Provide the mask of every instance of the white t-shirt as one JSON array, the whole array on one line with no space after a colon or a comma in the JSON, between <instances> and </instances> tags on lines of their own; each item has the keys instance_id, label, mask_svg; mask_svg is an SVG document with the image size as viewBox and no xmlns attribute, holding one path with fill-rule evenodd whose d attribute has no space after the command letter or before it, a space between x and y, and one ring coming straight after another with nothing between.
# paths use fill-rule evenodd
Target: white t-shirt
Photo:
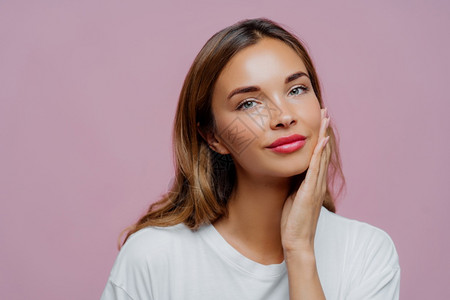
<instances>
[{"instance_id":1,"label":"white t-shirt","mask_svg":"<svg viewBox=\"0 0 450 300\"><path fill-rule=\"evenodd\" d=\"M229 244L211 224L202 226L198 231L192 231L182 223L171 227L148 227L137 232L131 236L118 254L102 296L101 300L176 300L185 299L200 300L273 299L278 300L289 299L289 292L287 270L284 260L281 264L264 265L251 260L244 256ZM378 299L382 300L399 299L400 269L396 249L390 237L383 231L368 224L338 216L322 207L316 231L315 242L315 254L320 281L327 299L344 299L349 300Z\"/></svg>"}]
</instances>

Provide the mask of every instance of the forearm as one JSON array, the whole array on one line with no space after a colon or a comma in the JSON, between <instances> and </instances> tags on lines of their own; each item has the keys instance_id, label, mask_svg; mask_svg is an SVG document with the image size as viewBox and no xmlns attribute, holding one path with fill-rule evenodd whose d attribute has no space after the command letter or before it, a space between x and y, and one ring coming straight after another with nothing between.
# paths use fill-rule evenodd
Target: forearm
<instances>
[{"instance_id":1,"label":"forearm","mask_svg":"<svg viewBox=\"0 0 450 300\"><path fill-rule=\"evenodd\" d=\"M313 251L291 251L285 253L285 258L288 271L289 287L290 300L299 300L303 299L312 300L326 299L323 291L321 285L317 270L315 256Z\"/></svg>"}]
</instances>

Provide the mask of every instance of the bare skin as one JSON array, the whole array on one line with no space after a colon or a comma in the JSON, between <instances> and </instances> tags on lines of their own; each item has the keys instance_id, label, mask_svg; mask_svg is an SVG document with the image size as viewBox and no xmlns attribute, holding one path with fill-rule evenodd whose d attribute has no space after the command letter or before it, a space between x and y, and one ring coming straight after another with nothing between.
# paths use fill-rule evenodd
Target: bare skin
<instances>
[{"instance_id":1,"label":"bare skin","mask_svg":"<svg viewBox=\"0 0 450 300\"><path fill-rule=\"evenodd\" d=\"M300 76L292 81L292 74L307 73L302 60L293 50L281 41L265 38L256 44L242 50L234 56L223 70L216 83L213 96L212 108L218 130L214 133L202 134L213 150L223 154L231 154L235 162L237 174L237 183L232 196L229 200L229 217L220 219L213 224L220 234L237 250L245 256L261 264L279 264L285 259L288 271L290 299L325 299L318 275L314 253L314 239L317 222L326 189L326 176L330 155L330 150L326 143L326 132L329 122L325 109L321 109L308 76ZM267 147L277 138L288 136L293 134L300 134L306 137L306 144L300 149L288 154L275 153ZM288 192L292 177L307 170L307 175L296 193L288 198ZM240 138L236 140L235 135L225 134L231 123L240 134ZM260 122L255 121L255 112L267 112L267 118ZM242 87L257 87L252 89L230 96L230 92ZM242 141L254 139L242 149Z\"/></svg>"}]
</instances>

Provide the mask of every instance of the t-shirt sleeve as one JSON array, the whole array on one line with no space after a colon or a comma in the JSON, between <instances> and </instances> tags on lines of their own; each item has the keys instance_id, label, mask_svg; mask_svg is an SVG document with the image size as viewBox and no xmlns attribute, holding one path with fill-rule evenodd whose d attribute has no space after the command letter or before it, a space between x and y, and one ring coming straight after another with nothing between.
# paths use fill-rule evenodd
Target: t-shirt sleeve
<instances>
[{"instance_id":1,"label":"t-shirt sleeve","mask_svg":"<svg viewBox=\"0 0 450 300\"><path fill-rule=\"evenodd\" d=\"M166 257L161 254L163 247L166 243L155 237L155 230L141 230L130 237L120 251L117 257L102 295L101 300L152 300L156 298L155 291L155 286L164 287L160 282L160 278L166 278L165 267L167 264Z\"/></svg>"},{"instance_id":2,"label":"t-shirt sleeve","mask_svg":"<svg viewBox=\"0 0 450 300\"><path fill-rule=\"evenodd\" d=\"M349 292L346 299L351 300L399 300L400 272L399 260L397 252L393 242L387 233L377 228L372 228L372 232L366 234L366 238L363 243L357 243L364 246L358 251L358 256L353 258L353 270L359 270L353 272L351 283L349 287Z\"/></svg>"},{"instance_id":3,"label":"t-shirt sleeve","mask_svg":"<svg viewBox=\"0 0 450 300\"><path fill-rule=\"evenodd\" d=\"M109 279L101 297L100 300L134 300L126 291L125 289L115 284L110 280Z\"/></svg>"}]
</instances>

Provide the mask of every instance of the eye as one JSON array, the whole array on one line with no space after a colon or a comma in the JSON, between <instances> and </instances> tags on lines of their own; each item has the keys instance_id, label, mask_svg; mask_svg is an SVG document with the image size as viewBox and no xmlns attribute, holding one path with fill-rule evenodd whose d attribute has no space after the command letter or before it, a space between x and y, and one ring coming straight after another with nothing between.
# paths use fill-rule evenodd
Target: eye
<instances>
[{"instance_id":1,"label":"eye","mask_svg":"<svg viewBox=\"0 0 450 300\"><path fill-rule=\"evenodd\" d=\"M237 110L246 110L251 108L255 106L256 105L256 102L253 100L246 100L242 102L238 105ZM248 105L250 104L255 104L255 105Z\"/></svg>"},{"instance_id":2,"label":"eye","mask_svg":"<svg viewBox=\"0 0 450 300\"><path fill-rule=\"evenodd\" d=\"M297 86L290 90L289 95L295 95L293 96L299 95L309 90L308 87L302 86Z\"/></svg>"}]
</instances>

